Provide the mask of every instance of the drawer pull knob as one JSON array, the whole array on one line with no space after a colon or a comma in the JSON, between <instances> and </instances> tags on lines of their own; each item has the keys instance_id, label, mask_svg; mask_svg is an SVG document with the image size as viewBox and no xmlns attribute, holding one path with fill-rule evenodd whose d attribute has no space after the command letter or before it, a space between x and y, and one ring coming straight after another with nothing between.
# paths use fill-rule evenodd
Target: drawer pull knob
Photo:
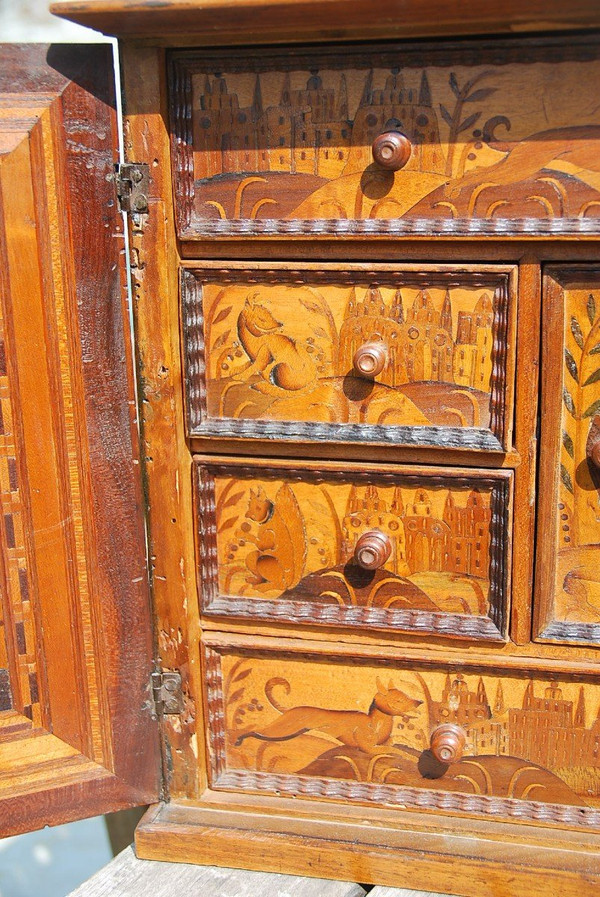
<instances>
[{"instance_id":1,"label":"drawer pull knob","mask_svg":"<svg viewBox=\"0 0 600 897\"><path fill-rule=\"evenodd\" d=\"M367 342L358 348L355 353L353 359L354 370L363 377L369 379L373 379L383 371L387 361L387 348L384 343L378 342Z\"/></svg>"},{"instance_id":2,"label":"drawer pull knob","mask_svg":"<svg viewBox=\"0 0 600 897\"><path fill-rule=\"evenodd\" d=\"M403 134L397 131L388 131L375 138L372 145L372 152L374 160L381 168L392 171L396 171L402 169L407 163L411 154L411 144L409 139Z\"/></svg>"},{"instance_id":3,"label":"drawer pull knob","mask_svg":"<svg viewBox=\"0 0 600 897\"><path fill-rule=\"evenodd\" d=\"M431 751L436 759L445 764L450 764L456 762L461 759L466 741L466 733L460 726L450 723L445 723L437 727L432 733L430 747Z\"/></svg>"},{"instance_id":4,"label":"drawer pull knob","mask_svg":"<svg viewBox=\"0 0 600 897\"><path fill-rule=\"evenodd\" d=\"M354 552L354 558L358 566L366 570L375 570L383 566L390 556L392 550L392 546L388 537L382 532L378 530L373 530L362 535L357 541Z\"/></svg>"},{"instance_id":5,"label":"drawer pull knob","mask_svg":"<svg viewBox=\"0 0 600 897\"><path fill-rule=\"evenodd\" d=\"M592 421L586 445L586 455L589 460L595 467L600 468L600 421L597 415L595 416Z\"/></svg>"}]
</instances>

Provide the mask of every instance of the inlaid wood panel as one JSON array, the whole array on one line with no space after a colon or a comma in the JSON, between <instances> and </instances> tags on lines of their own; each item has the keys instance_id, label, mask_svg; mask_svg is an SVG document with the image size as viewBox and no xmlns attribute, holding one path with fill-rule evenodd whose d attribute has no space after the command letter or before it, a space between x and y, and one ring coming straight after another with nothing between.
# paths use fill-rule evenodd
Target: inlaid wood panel
<instances>
[{"instance_id":1,"label":"inlaid wood panel","mask_svg":"<svg viewBox=\"0 0 600 897\"><path fill-rule=\"evenodd\" d=\"M182 295L189 429L191 435L270 437L291 440L373 442L496 450L510 447L514 367L516 300L516 269L508 267L355 265L228 265L227 270L216 264L185 268L182 273ZM378 370L361 372L362 354L374 351L381 356Z\"/></svg>"},{"instance_id":2,"label":"inlaid wood panel","mask_svg":"<svg viewBox=\"0 0 600 897\"><path fill-rule=\"evenodd\" d=\"M10 325L5 316L6 305L0 304L0 501L2 509L2 518L0 522L0 569L2 625L0 629L0 710L15 708L36 727L42 725L42 708L40 702L40 684L36 643L38 638L35 607L30 598L33 587L31 562L26 549L28 508L24 507L19 471L23 469L22 444L19 438L21 408L12 406L19 398L15 382L11 383L8 368L10 361L7 355L11 350Z\"/></svg>"},{"instance_id":3,"label":"inlaid wood panel","mask_svg":"<svg viewBox=\"0 0 600 897\"><path fill-rule=\"evenodd\" d=\"M9 663L6 639L6 633L3 609L0 605L0 711L10 710L13 704L12 691L11 689Z\"/></svg>"},{"instance_id":4,"label":"inlaid wood panel","mask_svg":"<svg viewBox=\"0 0 600 897\"><path fill-rule=\"evenodd\" d=\"M506 632L512 473L429 468L359 466L267 464L197 458L199 585L204 613L260 619L436 633L471 638L501 639ZM377 541L371 546L373 538L383 540L382 556L377 555ZM375 566L368 566L373 550Z\"/></svg>"},{"instance_id":5,"label":"inlaid wood panel","mask_svg":"<svg viewBox=\"0 0 600 897\"><path fill-rule=\"evenodd\" d=\"M538 632L548 638L600 642L600 461L593 448L600 445L600 268L596 266L564 266L546 269L544 283L544 322L543 337L541 474L545 487L539 494L539 518L537 616Z\"/></svg>"},{"instance_id":6,"label":"inlaid wood panel","mask_svg":"<svg viewBox=\"0 0 600 897\"><path fill-rule=\"evenodd\" d=\"M122 225L115 201L113 178L117 136L111 47L6 46L0 49L0 613L0 671L0 708L4 710L9 679L11 712L2 715L0 763L0 834L4 835L148 801L158 794L158 738L146 701L153 653L136 438L132 362L123 267L124 247Z\"/></svg>"},{"instance_id":7,"label":"inlaid wood panel","mask_svg":"<svg viewBox=\"0 0 600 897\"><path fill-rule=\"evenodd\" d=\"M594 86L600 75L600 48L595 37L521 43L436 44L254 52L251 56L188 51L172 53L170 71L173 160L179 233L185 239L227 236L328 235L594 234L600 232L600 173L595 150L600 124ZM401 133L410 146L408 160L397 170L388 170L373 160L372 143L380 134Z\"/></svg>"},{"instance_id":8,"label":"inlaid wood panel","mask_svg":"<svg viewBox=\"0 0 600 897\"><path fill-rule=\"evenodd\" d=\"M362 657L313 656L296 643L293 648L230 647L215 641L204 648L213 788L266 792L283 796L322 798L421 809L576 826L600 827L600 688L596 681L530 670L510 673L489 665L483 668L440 662L388 661ZM439 726L460 733L462 743L444 760L439 757Z\"/></svg>"}]
</instances>

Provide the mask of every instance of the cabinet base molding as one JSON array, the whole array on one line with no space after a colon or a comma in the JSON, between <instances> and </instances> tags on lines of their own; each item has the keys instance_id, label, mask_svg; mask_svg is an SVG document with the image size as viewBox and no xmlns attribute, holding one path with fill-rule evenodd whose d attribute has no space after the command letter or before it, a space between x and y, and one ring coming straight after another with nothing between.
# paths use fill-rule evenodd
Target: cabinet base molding
<instances>
[{"instance_id":1,"label":"cabinet base molding","mask_svg":"<svg viewBox=\"0 0 600 897\"><path fill-rule=\"evenodd\" d=\"M530 897L546 897L549 887L560 890L561 897L593 897L600 887L600 833L584 833L550 827L522 825L393 810L377 810L318 802L252 797L206 792L200 802L178 801L156 805L147 812L136 831L136 852L139 858L225 866L343 880L441 892L449 892L466 897L516 897L525 893Z\"/></svg>"}]
</instances>

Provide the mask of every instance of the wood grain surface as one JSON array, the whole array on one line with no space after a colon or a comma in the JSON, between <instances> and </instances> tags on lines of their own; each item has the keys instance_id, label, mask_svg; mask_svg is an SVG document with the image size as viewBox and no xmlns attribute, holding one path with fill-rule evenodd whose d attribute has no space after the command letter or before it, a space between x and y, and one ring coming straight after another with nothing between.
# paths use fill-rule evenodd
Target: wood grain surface
<instances>
[{"instance_id":1,"label":"wood grain surface","mask_svg":"<svg viewBox=\"0 0 600 897\"><path fill-rule=\"evenodd\" d=\"M240 870L229 868L201 867L185 864L141 860L136 858L133 848L129 847L105 867L69 895L69 897L109 897L117 893L122 897L145 897L149 892L158 897L183 897L191 892L200 893L206 897L254 897L258 894L265 897L363 897L365 891L358 884Z\"/></svg>"},{"instance_id":2,"label":"wood grain surface","mask_svg":"<svg viewBox=\"0 0 600 897\"><path fill-rule=\"evenodd\" d=\"M183 678L184 714L165 717L161 725L164 742L163 784L168 793L194 797L206 785L203 764L199 759L196 739L203 730L199 660L193 649L199 637L196 592L191 476L191 452L185 438L185 418L181 367L178 292L178 256L170 204L171 188L169 141L166 125L166 69L163 51L125 46L122 51L122 74L125 91L125 152L128 160L150 159L149 214L130 216L131 268L139 389L142 459L145 481L153 614L157 643L157 659L164 669L177 669Z\"/></svg>"},{"instance_id":3,"label":"wood grain surface","mask_svg":"<svg viewBox=\"0 0 600 897\"><path fill-rule=\"evenodd\" d=\"M516 0L497 0L484 4L470 0L458 9L443 0L411 1L402 4L400 15L395 0L385 0L375 8L369 0L326 0L317 4L308 0L199 0L167 0L157 3L152 0L64 0L50 4L53 13L108 33L132 36L150 36L156 41L169 34L177 43L186 42L196 33L198 42L205 44L292 42L300 40L387 38L406 36L516 32L596 27L600 26L600 17L595 0L576 0L567 7L556 0L533 0L525 7Z\"/></svg>"},{"instance_id":4,"label":"wood grain surface","mask_svg":"<svg viewBox=\"0 0 600 897\"><path fill-rule=\"evenodd\" d=\"M369 892L373 897L448 897L448 895L439 893L417 891L407 888L392 888L377 886Z\"/></svg>"},{"instance_id":5,"label":"wood grain surface","mask_svg":"<svg viewBox=\"0 0 600 897\"><path fill-rule=\"evenodd\" d=\"M525 830L520 824L487 820L459 820L451 813L425 813L394 808L375 811L366 806L262 796L245 796L207 792L202 807L173 803L150 809L136 832L136 852L150 858L159 858L162 853L178 861L225 865L235 854L237 863L245 869L287 870L293 874L339 878L394 887L409 881L415 888L443 893L442 888L467 897L477 897L495 890L504 897L515 897L522 893L542 897L552 880L569 897L595 895L600 877L598 858L599 834L529 825Z\"/></svg>"},{"instance_id":6,"label":"wood grain surface","mask_svg":"<svg viewBox=\"0 0 600 897\"><path fill-rule=\"evenodd\" d=\"M152 656L151 619L146 571L135 410L123 265L123 232L115 202L112 175L117 150L111 51L105 47L60 48L31 45L3 48L0 177L1 328L2 508L0 580L14 709L30 727L28 733L8 729L2 747L2 834L150 801L158 792L158 749L156 728L145 705Z\"/></svg>"}]
</instances>

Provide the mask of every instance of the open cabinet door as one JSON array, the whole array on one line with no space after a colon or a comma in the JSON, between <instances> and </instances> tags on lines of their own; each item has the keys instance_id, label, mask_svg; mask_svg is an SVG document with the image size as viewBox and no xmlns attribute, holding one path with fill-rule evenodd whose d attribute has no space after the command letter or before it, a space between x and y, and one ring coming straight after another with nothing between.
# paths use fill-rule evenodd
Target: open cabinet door
<instances>
[{"instance_id":1,"label":"open cabinet door","mask_svg":"<svg viewBox=\"0 0 600 897\"><path fill-rule=\"evenodd\" d=\"M132 364L125 290L124 236L112 175L118 148L111 46L78 46L6 45L0 48L0 655L0 834L6 835L156 800L160 770L157 726L148 708L152 639Z\"/></svg>"}]
</instances>

